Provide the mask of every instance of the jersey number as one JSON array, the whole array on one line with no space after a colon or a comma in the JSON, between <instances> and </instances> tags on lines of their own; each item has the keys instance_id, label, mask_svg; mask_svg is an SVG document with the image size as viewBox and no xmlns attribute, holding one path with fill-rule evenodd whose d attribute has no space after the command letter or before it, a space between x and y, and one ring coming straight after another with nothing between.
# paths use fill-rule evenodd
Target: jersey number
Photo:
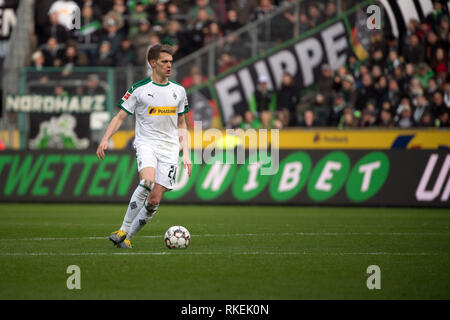
<instances>
[{"instance_id":1,"label":"jersey number","mask_svg":"<svg viewBox=\"0 0 450 320\"><path fill-rule=\"evenodd\" d=\"M177 170L176 166L172 165L169 171L168 176L171 180L171 184L175 182L176 176L176 170Z\"/></svg>"}]
</instances>

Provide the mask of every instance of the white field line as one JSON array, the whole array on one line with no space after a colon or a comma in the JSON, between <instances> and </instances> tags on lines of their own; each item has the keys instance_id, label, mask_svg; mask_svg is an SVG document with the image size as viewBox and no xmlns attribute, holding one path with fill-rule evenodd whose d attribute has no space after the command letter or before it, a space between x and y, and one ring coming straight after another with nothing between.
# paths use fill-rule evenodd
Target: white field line
<instances>
[{"instance_id":1,"label":"white field line","mask_svg":"<svg viewBox=\"0 0 450 320\"><path fill-rule=\"evenodd\" d=\"M227 253L221 252L195 252L183 251L183 254L194 255L222 255L226 254L237 255L289 255L334 256L370 255L381 256L436 256L449 255L450 253L438 253L416 252L326 252L322 253L301 251L303 252L264 252L260 251L248 252L231 252ZM22 253L0 253L0 256L118 256L122 255L127 256L140 256L163 255L173 255L174 253L170 251L165 251L163 252L91 252L69 253L36 252Z\"/></svg>"},{"instance_id":2,"label":"white field line","mask_svg":"<svg viewBox=\"0 0 450 320\"><path fill-rule=\"evenodd\" d=\"M392 233L360 232L320 232L315 233L313 232L296 232L294 233L252 233L218 234L204 234L192 235L192 237L247 237L264 236L262 237L271 236L450 236L450 233L426 233L390 232ZM76 237L43 237L21 238L0 238L0 241L46 241L69 240L104 240L108 238L108 234L104 236ZM163 235L153 235L149 236L135 236L138 238L144 238L148 239L157 238L163 238Z\"/></svg>"}]
</instances>

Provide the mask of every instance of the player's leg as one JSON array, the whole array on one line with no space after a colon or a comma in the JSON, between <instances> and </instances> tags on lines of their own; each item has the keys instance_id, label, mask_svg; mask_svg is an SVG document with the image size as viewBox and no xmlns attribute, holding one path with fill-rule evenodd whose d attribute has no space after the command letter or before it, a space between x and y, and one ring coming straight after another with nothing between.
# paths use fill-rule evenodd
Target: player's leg
<instances>
[{"instance_id":1,"label":"player's leg","mask_svg":"<svg viewBox=\"0 0 450 320\"><path fill-rule=\"evenodd\" d=\"M134 220L129 231L126 237L128 241L147 224L149 220L153 217L157 210L159 206L161 200L164 194L167 190L167 188L157 183L155 183L153 188L147 197L144 205L137 216Z\"/></svg>"},{"instance_id":2,"label":"player's leg","mask_svg":"<svg viewBox=\"0 0 450 320\"><path fill-rule=\"evenodd\" d=\"M130 239L145 226L152 217L153 217L157 210L165 192L172 189L175 183L177 164L158 162L157 166L154 186L152 190L149 194L145 202L144 206L134 220L128 233L125 240L118 247L127 248L131 248Z\"/></svg>"},{"instance_id":3,"label":"player's leg","mask_svg":"<svg viewBox=\"0 0 450 320\"><path fill-rule=\"evenodd\" d=\"M151 191L154 184L155 178L155 168L151 167L147 167L142 169L139 173L140 178L140 182L138 186L135 190L131 198L125 215L120 229L112 233L109 238L116 245L120 243L125 240L133 221L136 217L144 205L146 199L148 195Z\"/></svg>"},{"instance_id":4,"label":"player's leg","mask_svg":"<svg viewBox=\"0 0 450 320\"><path fill-rule=\"evenodd\" d=\"M130 200L128 208L123 221L122 225L120 229L128 233L132 223L135 218L144 205L145 200L152 189L155 179L155 168L151 167L147 167L142 169L139 174L140 178L140 182L138 186L134 192Z\"/></svg>"},{"instance_id":5,"label":"player's leg","mask_svg":"<svg viewBox=\"0 0 450 320\"><path fill-rule=\"evenodd\" d=\"M140 181L131 198L121 226L119 230L112 232L109 238L115 245L117 245L124 241L134 219L142 208L147 197L153 186L155 180L157 160L152 150L147 147L136 147L136 155L139 173L139 177Z\"/></svg>"}]
</instances>

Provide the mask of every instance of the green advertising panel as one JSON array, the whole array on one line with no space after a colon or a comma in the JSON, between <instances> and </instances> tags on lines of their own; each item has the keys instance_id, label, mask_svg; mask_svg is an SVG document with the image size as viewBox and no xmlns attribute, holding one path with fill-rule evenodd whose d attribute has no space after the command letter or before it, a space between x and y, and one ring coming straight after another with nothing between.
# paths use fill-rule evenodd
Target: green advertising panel
<instances>
[{"instance_id":1,"label":"green advertising panel","mask_svg":"<svg viewBox=\"0 0 450 320\"><path fill-rule=\"evenodd\" d=\"M174 189L164 195L163 202L186 204L215 204L320 205L403 206L424 206L449 207L450 189L450 154L445 150L390 150L384 151L362 150L336 151L318 150L279 150L279 155L253 152L240 159L234 152L218 153L211 157L199 151L191 153L192 173L189 178L180 156ZM0 153L0 202L106 202L127 204L139 182L135 156L131 151L119 152L111 150L101 162L93 152L8 152Z\"/></svg>"},{"instance_id":2,"label":"green advertising panel","mask_svg":"<svg viewBox=\"0 0 450 320\"><path fill-rule=\"evenodd\" d=\"M335 195L338 192L345 182L350 168L350 160L346 153L342 152L332 152L320 160L314 169L309 180L307 190L308 190L308 194L314 201L323 201L328 199Z\"/></svg>"}]
</instances>

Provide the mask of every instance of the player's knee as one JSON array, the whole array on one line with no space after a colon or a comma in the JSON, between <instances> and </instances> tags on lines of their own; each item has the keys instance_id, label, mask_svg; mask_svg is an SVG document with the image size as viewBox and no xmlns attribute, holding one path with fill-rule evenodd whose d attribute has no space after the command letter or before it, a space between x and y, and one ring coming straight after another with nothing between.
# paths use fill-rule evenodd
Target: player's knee
<instances>
[{"instance_id":1,"label":"player's knee","mask_svg":"<svg viewBox=\"0 0 450 320\"><path fill-rule=\"evenodd\" d=\"M149 179L145 179L141 180L141 182L146 188L151 190L153 187L153 182Z\"/></svg>"}]
</instances>

